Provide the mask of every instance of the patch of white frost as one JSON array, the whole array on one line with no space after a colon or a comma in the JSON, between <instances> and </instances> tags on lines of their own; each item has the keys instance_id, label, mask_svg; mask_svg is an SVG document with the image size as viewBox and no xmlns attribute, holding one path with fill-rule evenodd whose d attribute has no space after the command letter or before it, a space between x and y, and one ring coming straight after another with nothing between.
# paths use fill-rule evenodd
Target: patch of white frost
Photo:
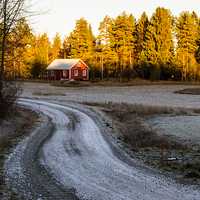
<instances>
[{"instance_id":1,"label":"patch of white frost","mask_svg":"<svg viewBox=\"0 0 200 200\"><path fill-rule=\"evenodd\" d=\"M200 116L196 115L198 116L161 116L155 117L147 121L156 129L157 129L160 134L175 136L183 140L197 144L200 144Z\"/></svg>"}]
</instances>

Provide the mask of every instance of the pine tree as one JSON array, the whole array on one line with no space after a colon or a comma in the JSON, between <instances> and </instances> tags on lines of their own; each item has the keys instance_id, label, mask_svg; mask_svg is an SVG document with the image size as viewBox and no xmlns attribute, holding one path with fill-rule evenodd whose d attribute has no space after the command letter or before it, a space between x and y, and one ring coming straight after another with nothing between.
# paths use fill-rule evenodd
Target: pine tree
<instances>
[{"instance_id":1,"label":"pine tree","mask_svg":"<svg viewBox=\"0 0 200 200\"><path fill-rule=\"evenodd\" d=\"M198 47L195 53L196 60L200 65L200 43L198 41L197 43Z\"/></svg>"},{"instance_id":2,"label":"pine tree","mask_svg":"<svg viewBox=\"0 0 200 200\"><path fill-rule=\"evenodd\" d=\"M102 79L105 75L108 79L110 76L114 77L116 73L116 69L117 55L113 48L111 46L111 29L113 22L113 18L112 20L109 16L105 16L105 17L101 23L100 22L99 30L99 34L97 38L96 51L96 56L97 60L96 62L99 66L99 71L101 71L102 75Z\"/></svg>"},{"instance_id":3,"label":"pine tree","mask_svg":"<svg viewBox=\"0 0 200 200\"><path fill-rule=\"evenodd\" d=\"M196 69L197 64L196 61L195 56L198 46L197 47L198 31L198 24L196 15L194 13L184 12L178 17L178 18L176 22L176 29L177 45L176 56L178 64L178 65L182 67L182 80L196 79L197 67Z\"/></svg>"},{"instance_id":4,"label":"pine tree","mask_svg":"<svg viewBox=\"0 0 200 200\"><path fill-rule=\"evenodd\" d=\"M49 60L50 44L48 36L45 32L44 34L35 37L34 42L32 46L32 51L34 51L33 55L34 53L32 64L31 73L34 78L39 78L42 73L46 70L46 68L50 62Z\"/></svg>"},{"instance_id":5,"label":"pine tree","mask_svg":"<svg viewBox=\"0 0 200 200\"><path fill-rule=\"evenodd\" d=\"M43 34L38 36L37 40L36 41L36 59L38 59L38 61L45 65L48 65L49 63L49 56L50 44L49 39L47 33L45 33Z\"/></svg>"},{"instance_id":6,"label":"pine tree","mask_svg":"<svg viewBox=\"0 0 200 200\"><path fill-rule=\"evenodd\" d=\"M89 41L92 42L91 49L91 51L94 51L95 44L96 42L96 38L93 33L92 28L92 27L89 23Z\"/></svg>"},{"instance_id":7,"label":"pine tree","mask_svg":"<svg viewBox=\"0 0 200 200\"><path fill-rule=\"evenodd\" d=\"M62 52L62 56L64 59L69 58L71 58L71 45L69 39L69 38L67 35L64 39L62 46L63 46Z\"/></svg>"},{"instance_id":8,"label":"pine tree","mask_svg":"<svg viewBox=\"0 0 200 200\"><path fill-rule=\"evenodd\" d=\"M53 43L51 49L50 47L49 60L51 62L56 59L60 57L61 50L62 44L61 38L59 34L57 33L53 40Z\"/></svg>"},{"instance_id":9,"label":"pine tree","mask_svg":"<svg viewBox=\"0 0 200 200\"><path fill-rule=\"evenodd\" d=\"M99 29L99 34L97 38L102 46L110 46L111 38L110 30L113 23L113 19L108 16L105 16L103 20L100 24Z\"/></svg>"},{"instance_id":10,"label":"pine tree","mask_svg":"<svg viewBox=\"0 0 200 200\"><path fill-rule=\"evenodd\" d=\"M137 44L137 54L138 62L141 63L140 57L141 59L141 53L143 50L146 37L146 33L148 26L149 22L148 17L144 11L143 14L142 14L140 19L138 20L136 28Z\"/></svg>"},{"instance_id":11,"label":"pine tree","mask_svg":"<svg viewBox=\"0 0 200 200\"><path fill-rule=\"evenodd\" d=\"M29 58L28 53L30 48L31 42L33 35L32 31L26 19L22 17L22 19L18 21L15 27L11 33L7 44L9 47L7 52L8 54L8 60L10 60L11 61L6 63L6 70L8 75L14 78L18 77L19 78L25 78L29 77L29 65L28 67Z\"/></svg>"},{"instance_id":12,"label":"pine tree","mask_svg":"<svg viewBox=\"0 0 200 200\"><path fill-rule=\"evenodd\" d=\"M127 74L129 79L130 72L133 68L133 66L136 61L136 28L135 21L134 17L124 12L115 19L111 29L111 47L114 48L118 56L118 62L120 79L121 79L124 72L128 72Z\"/></svg>"},{"instance_id":13,"label":"pine tree","mask_svg":"<svg viewBox=\"0 0 200 200\"><path fill-rule=\"evenodd\" d=\"M69 53L72 58L81 58L85 60L90 59L93 50L94 44L94 40L92 32L91 27L88 23L84 18L80 18L82 19L77 20L75 28L71 33L67 39L65 45L70 47L70 51Z\"/></svg>"},{"instance_id":14,"label":"pine tree","mask_svg":"<svg viewBox=\"0 0 200 200\"><path fill-rule=\"evenodd\" d=\"M148 63L153 66L151 77L153 79L160 79L161 66L166 67L164 66L168 66L171 62L173 58L174 53L173 34L173 19L171 14L169 10L167 9L158 7L152 17L151 17L149 25L147 29L145 41L143 50L141 54L142 59L143 61Z\"/></svg>"},{"instance_id":15,"label":"pine tree","mask_svg":"<svg viewBox=\"0 0 200 200\"><path fill-rule=\"evenodd\" d=\"M195 57L198 63L200 64L200 18L198 18L197 24L198 28L197 39L196 44L197 42L197 49L195 53Z\"/></svg>"}]
</instances>

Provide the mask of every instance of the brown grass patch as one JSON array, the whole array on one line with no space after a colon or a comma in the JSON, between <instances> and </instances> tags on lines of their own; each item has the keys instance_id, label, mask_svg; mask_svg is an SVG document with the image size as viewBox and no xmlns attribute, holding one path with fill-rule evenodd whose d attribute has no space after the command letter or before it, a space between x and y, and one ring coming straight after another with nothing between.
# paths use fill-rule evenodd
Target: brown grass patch
<instances>
[{"instance_id":1,"label":"brown grass patch","mask_svg":"<svg viewBox=\"0 0 200 200\"><path fill-rule=\"evenodd\" d=\"M196 95L200 95L200 88L187 88L182 90L176 91L174 92L177 94L183 94Z\"/></svg>"},{"instance_id":2,"label":"brown grass patch","mask_svg":"<svg viewBox=\"0 0 200 200\"><path fill-rule=\"evenodd\" d=\"M113 102L102 103L84 102L85 105L92 106L100 107L106 112L112 112L119 118L128 117L133 114L143 117L147 117L153 115L169 114L178 115L186 115L190 114L194 112L200 112L200 110L188 109L180 108L176 108L157 106L148 106L140 104L136 104L118 103L111 103Z\"/></svg>"},{"instance_id":3,"label":"brown grass patch","mask_svg":"<svg viewBox=\"0 0 200 200\"><path fill-rule=\"evenodd\" d=\"M61 87L85 87L92 86L91 83L92 82L86 81L56 81L51 83L52 86Z\"/></svg>"},{"instance_id":4,"label":"brown grass patch","mask_svg":"<svg viewBox=\"0 0 200 200\"><path fill-rule=\"evenodd\" d=\"M200 147L195 146L195 148L192 146L183 144L183 143L175 138L157 133L150 125L146 123L146 119L155 115L162 115L167 114L167 116L172 115L189 115L193 113L199 113L199 110L177 108L159 107L138 105L120 104L106 103L108 104L90 103L86 103L87 105L94 106L98 107L112 119L112 125L109 126L114 128L119 133L118 137L119 141L123 144L125 151L135 158L137 158L141 160L148 165L157 168L168 175L170 174L178 180L179 182L191 184L200 184L200 166L195 164L200 163ZM112 131L115 133L116 131Z\"/></svg>"},{"instance_id":5,"label":"brown grass patch","mask_svg":"<svg viewBox=\"0 0 200 200\"><path fill-rule=\"evenodd\" d=\"M174 149L186 148L182 144L175 141L171 141L165 136L158 135L145 121L145 119L153 115L169 114L178 115L187 115L189 111L179 108L181 109L165 107L145 106L141 105L119 104L115 104L109 103L105 104L102 110L112 118L120 133L122 134L124 142L130 144L132 149L137 150L141 148L147 148L152 147L150 148L169 149ZM102 104L95 104L99 106Z\"/></svg>"},{"instance_id":6,"label":"brown grass patch","mask_svg":"<svg viewBox=\"0 0 200 200\"><path fill-rule=\"evenodd\" d=\"M136 78L137 79L129 80L122 80L121 83L118 79L100 80L82 81L54 81L48 82L47 80L47 83L49 83L53 86L60 87L90 87L94 86L111 87L118 87L137 86L142 86L161 85L199 85L200 83L200 82L194 82L172 81L153 81Z\"/></svg>"},{"instance_id":7,"label":"brown grass patch","mask_svg":"<svg viewBox=\"0 0 200 200\"><path fill-rule=\"evenodd\" d=\"M34 96L66 96L66 94L59 92L36 92L32 93Z\"/></svg>"}]
</instances>

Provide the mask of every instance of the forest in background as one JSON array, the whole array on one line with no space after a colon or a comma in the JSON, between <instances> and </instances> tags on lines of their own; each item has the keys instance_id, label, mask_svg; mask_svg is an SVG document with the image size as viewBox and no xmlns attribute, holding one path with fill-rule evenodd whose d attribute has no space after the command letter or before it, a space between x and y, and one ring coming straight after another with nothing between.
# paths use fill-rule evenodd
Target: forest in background
<instances>
[{"instance_id":1,"label":"forest in background","mask_svg":"<svg viewBox=\"0 0 200 200\"><path fill-rule=\"evenodd\" d=\"M194 12L183 12L178 16L172 16L170 9L158 7L149 19L145 11L137 21L132 14L124 12L115 18L107 16L103 19L99 26L99 34L94 36L91 26L84 18L77 20L74 30L62 41L58 32L52 42L50 41L47 32L36 36L25 17L17 22L15 27L11 33L6 45L7 45L5 69L7 79L39 79L45 71L47 66L56 58L82 58L90 67L90 75L91 79L108 79L129 80L137 77L152 80L175 80L200 81L200 17Z\"/></svg>"}]
</instances>

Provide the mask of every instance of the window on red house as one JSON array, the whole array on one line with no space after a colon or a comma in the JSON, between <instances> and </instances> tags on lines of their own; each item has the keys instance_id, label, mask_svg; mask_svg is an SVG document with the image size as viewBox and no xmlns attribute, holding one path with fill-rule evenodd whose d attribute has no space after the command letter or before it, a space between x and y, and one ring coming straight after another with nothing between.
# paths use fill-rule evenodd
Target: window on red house
<instances>
[{"instance_id":1,"label":"window on red house","mask_svg":"<svg viewBox=\"0 0 200 200\"><path fill-rule=\"evenodd\" d=\"M67 71L65 69L63 72L63 77L67 77Z\"/></svg>"},{"instance_id":2,"label":"window on red house","mask_svg":"<svg viewBox=\"0 0 200 200\"><path fill-rule=\"evenodd\" d=\"M82 73L82 74L85 78L87 75L87 70L83 70Z\"/></svg>"},{"instance_id":3,"label":"window on red house","mask_svg":"<svg viewBox=\"0 0 200 200\"><path fill-rule=\"evenodd\" d=\"M78 76L78 70L76 70L78 69L74 70L74 76Z\"/></svg>"}]
</instances>

